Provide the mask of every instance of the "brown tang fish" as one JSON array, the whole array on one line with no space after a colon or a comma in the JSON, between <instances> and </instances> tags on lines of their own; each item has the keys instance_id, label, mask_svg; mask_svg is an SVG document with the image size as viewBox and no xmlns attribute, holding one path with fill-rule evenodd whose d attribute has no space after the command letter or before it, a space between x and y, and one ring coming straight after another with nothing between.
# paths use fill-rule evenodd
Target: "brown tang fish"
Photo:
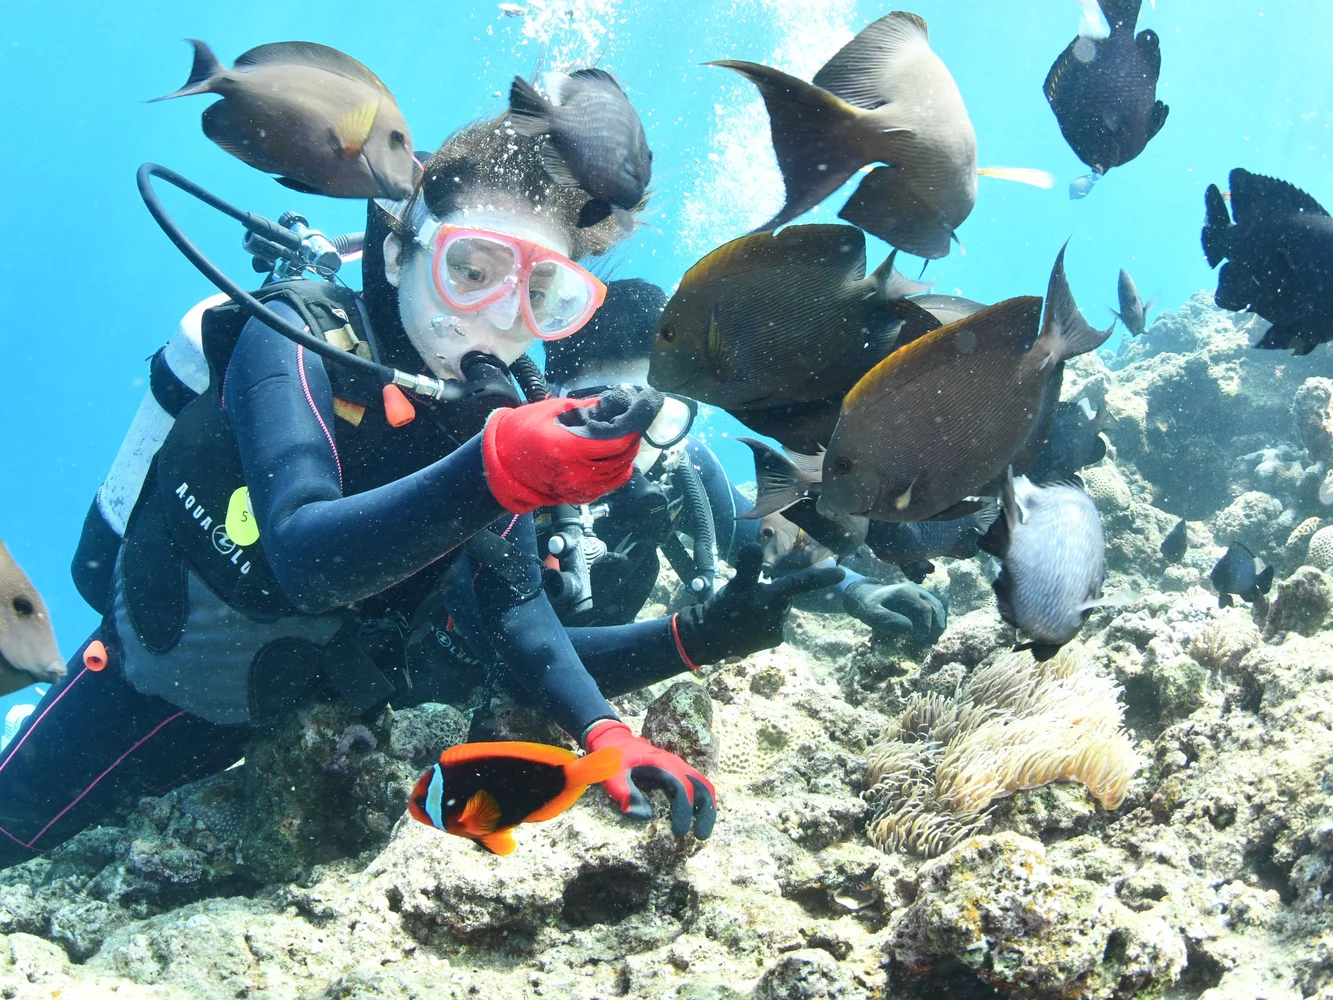
<instances>
[{"instance_id":1,"label":"brown tang fish","mask_svg":"<svg viewBox=\"0 0 1333 1000\"><path fill-rule=\"evenodd\" d=\"M590 784L602 782L620 773L623 755L619 748L606 748L580 757L565 748L528 742L504 741L460 744L444 750L437 763L420 777L409 800L409 814L421 823L454 835L474 839L496 854L507 855L517 849L511 830L520 824L550 820L572 807Z\"/></svg>"},{"instance_id":2,"label":"brown tang fish","mask_svg":"<svg viewBox=\"0 0 1333 1000\"><path fill-rule=\"evenodd\" d=\"M815 400L848 390L860 376L893 349L904 322L899 311L921 312L918 307L897 304L905 295L925 288L895 271L892 254L870 277L865 274L865 236L854 227L835 225L790 226L778 234L760 233L742 237L717 248L689 269L659 319L655 331L648 379L651 386L729 409L772 406Z\"/></svg>"},{"instance_id":3,"label":"brown tang fish","mask_svg":"<svg viewBox=\"0 0 1333 1000\"><path fill-rule=\"evenodd\" d=\"M209 92L223 96L203 113L203 133L224 150L259 170L279 175L278 182L299 191L338 197L404 199L412 194L414 173L411 135L390 90L366 66L338 50L307 41L265 44L240 55L231 71L222 66L205 42L190 40L195 50L192 71L184 87L155 101Z\"/></svg>"},{"instance_id":4,"label":"brown tang fish","mask_svg":"<svg viewBox=\"0 0 1333 1000\"><path fill-rule=\"evenodd\" d=\"M1066 359L1093 350L1112 332L1094 330L1080 315L1065 277L1062 247L1049 281L1044 321L1038 296L1011 298L926 335L886 358L866 375L847 396L824 462L819 509L828 515L856 513L887 521L919 521L938 516L959 517L972 509L962 502L997 476L1029 438L1040 417L1048 381Z\"/></svg>"},{"instance_id":5,"label":"brown tang fish","mask_svg":"<svg viewBox=\"0 0 1333 1000\"><path fill-rule=\"evenodd\" d=\"M67 669L59 654L46 605L26 574L15 562L4 543L0 541L0 697L38 682L50 683L61 680Z\"/></svg>"},{"instance_id":6,"label":"brown tang fish","mask_svg":"<svg viewBox=\"0 0 1333 1000\"><path fill-rule=\"evenodd\" d=\"M931 259L947 256L954 232L971 212L976 198L977 162L975 134L960 93L948 69L930 47L925 20L900 10L873 22L837 53L809 83L757 63L729 60L710 63L737 71L757 85L769 112L773 145L787 187L786 205L762 229L774 229L820 203L867 163L892 164L872 171L839 215L904 251Z\"/></svg>"}]
</instances>

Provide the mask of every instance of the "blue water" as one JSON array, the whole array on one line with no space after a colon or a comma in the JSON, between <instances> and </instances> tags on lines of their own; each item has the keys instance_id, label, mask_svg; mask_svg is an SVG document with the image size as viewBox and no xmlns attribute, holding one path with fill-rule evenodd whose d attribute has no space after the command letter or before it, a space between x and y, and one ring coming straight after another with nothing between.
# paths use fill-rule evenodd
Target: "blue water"
<instances>
[{"instance_id":1,"label":"blue water","mask_svg":"<svg viewBox=\"0 0 1333 1000\"><path fill-rule=\"evenodd\" d=\"M205 39L225 62L262 42L300 38L340 47L370 65L396 93L420 148L432 148L459 124L499 111L513 75L533 73L544 45L547 69L595 60L619 77L643 116L656 159L652 222L598 268L617 277L643 276L669 287L706 250L770 216L782 199L755 91L731 73L698 64L725 56L767 62L806 76L855 31L891 8L872 2L623 2L595 0L532 6L527 19L504 17L492 2L376 6L330 0L308 5L139 3L134 6L75 0L63 5L14 4L0 24L0 191L4 192L6 250L0 257L0 385L5 433L0 438L0 534L47 598L63 649L71 653L96 622L70 583L68 567L84 513L146 388L146 360L174 331L181 314L213 289L175 252L145 212L134 187L134 168L149 158L167 164L243 207L274 217L291 207L331 233L364 228L363 205L295 194L223 153L200 134L199 117L209 98L142 104L181 85L189 71L188 36ZM1080 8L1073 0L920 0L909 7L929 21L932 45L954 73L977 131L981 165L1041 167L1057 176L1055 190L1043 191L982 178L976 209L959 233L966 250L927 268L938 289L986 301L1043 291L1055 251L1072 234L1068 266L1076 297L1092 320L1104 322L1120 266L1131 270L1143 295L1172 308L1214 281L1198 248L1204 187L1237 166L1282 177L1333 204L1328 148L1333 88L1333 5L1323 0L1163 0L1139 19L1161 35L1163 66L1158 95L1172 107L1166 127L1139 159L1110 173L1084 202L1068 201L1067 182L1087 171L1064 143L1040 89L1048 67L1076 32ZM197 242L240 278L250 273L234 226L181 198L170 203ZM744 449L723 437L734 425L716 421L714 442L741 479L752 475ZM842 193L806 219L833 219ZM887 250L878 244L869 250L872 267Z\"/></svg>"}]
</instances>

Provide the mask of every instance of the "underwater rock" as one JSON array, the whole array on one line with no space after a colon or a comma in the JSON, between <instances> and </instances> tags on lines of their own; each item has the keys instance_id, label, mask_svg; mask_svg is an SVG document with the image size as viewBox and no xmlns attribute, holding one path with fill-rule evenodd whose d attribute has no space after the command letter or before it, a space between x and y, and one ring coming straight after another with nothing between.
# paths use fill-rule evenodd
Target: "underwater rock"
<instances>
[{"instance_id":1,"label":"underwater rock","mask_svg":"<svg viewBox=\"0 0 1333 1000\"><path fill-rule=\"evenodd\" d=\"M892 983L918 987L921 996L967 995L982 984L1024 1000L1064 1000L1069 997L1128 998L1159 993L1174 983L1186 964L1186 946L1179 933L1157 914L1132 912L1096 883L1054 873L1041 843L1010 833L972 837L947 854L921 867L917 899L896 917L884 946Z\"/></svg>"},{"instance_id":2,"label":"underwater rock","mask_svg":"<svg viewBox=\"0 0 1333 1000\"><path fill-rule=\"evenodd\" d=\"M1319 530L1310 535L1307 552L1307 560L1309 564L1322 570L1327 570L1333 568L1333 525Z\"/></svg>"},{"instance_id":3,"label":"underwater rock","mask_svg":"<svg viewBox=\"0 0 1333 1000\"><path fill-rule=\"evenodd\" d=\"M959 663L968 668L976 666L1003 647L1013 634L1013 630L1002 622L992 606L962 615L950 616L949 626L927 655L922 665L923 673L933 673L945 664Z\"/></svg>"},{"instance_id":4,"label":"underwater rock","mask_svg":"<svg viewBox=\"0 0 1333 1000\"><path fill-rule=\"evenodd\" d=\"M1284 632L1296 632L1305 636L1312 636L1320 629L1333 607L1333 583L1325 572L1313 566L1303 566L1289 577L1278 581L1271 596L1269 612L1264 628L1264 639L1270 639Z\"/></svg>"},{"instance_id":5,"label":"underwater rock","mask_svg":"<svg viewBox=\"0 0 1333 1000\"><path fill-rule=\"evenodd\" d=\"M469 724L468 717L452 705L432 703L421 705L394 711L389 721L388 753L423 770L435 763L442 751L467 739Z\"/></svg>"},{"instance_id":6,"label":"underwater rock","mask_svg":"<svg viewBox=\"0 0 1333 1000\"><path fill-rule=\"evenodd\" d=\"M1283 511L1281 502L1266 493L1251 490L1239 496L1213 518L1212 533L1220 546L1241 544L1258 556L1275 544L1275 523Z\"/></svg>"},{"instance_id":7,"label":"underwater rock","mask_svg":"<svg viewBox=\"0 0 1333 1000\"><path fill-rule=\"evenodd\" d=\"M751 996L755 1000L850 1000L869 1000L870 994L853 983L849 974L827 951L816 949L800 949L785 955L764 973Z\"/></svg>"},{"instance_id":8,"label":"underwater rock","mask_svg":"<svg viewBox=\"0 0 1333 1000\"><path fill-rule=\"evenodd\" d=\"M1312 377L1305 380L1292 399L1291 412L1299 439L1313 460L1327 464L1333 463L1333 380L1322 377Z\"/></svg>"},{"instance_id":9,"label":"underwater rock","mask_svg":"<svg viewBox=\"0 0 1333 1000\"><path fill-rule=\"evenodd\" d=\"M1084 485L1084 489L1093 500L1100 511L1109 512L1126 510L1131 504L1133 497L1123 475L1113 464L1106 463L1081 470L1078 474Z\"/></svg>"},{"instance_id":10,"label":"underwater rock","mask_svg":"<svg viewBox=\"0 0 1333 1000\"><path fill-rule=\"evenodd\" d=\"M642 737L663 750L669 750L706 775L712 774L717 765L717 741L713 739L713 702L704 686L693 681L678 681L661 693L644 714Z\"/></svg>"}]
</instances>

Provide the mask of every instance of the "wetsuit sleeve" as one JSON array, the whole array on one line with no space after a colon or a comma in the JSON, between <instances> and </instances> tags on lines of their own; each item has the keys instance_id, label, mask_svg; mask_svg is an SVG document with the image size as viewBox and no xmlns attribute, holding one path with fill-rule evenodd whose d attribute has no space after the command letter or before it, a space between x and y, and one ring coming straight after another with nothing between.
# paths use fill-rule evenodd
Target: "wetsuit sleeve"
<instances>
[{"instance_id":1,"label":"wetsuit sleeve","mask_svg":"<svg viewBox=\"0 0 1333 1000\"><path fill-rule=\"evenodd\" d=\"M342 471L333 433L332 391L322 360L253 318L246 323L226 371L222 398L238 443L246 483L268 562L289 600L304 613L319 613L364 599L416 573L506 513L485 485L479 434L451 454L406 477L351 497L343 494ZM287 307L279 303L273 308L300 325L302 321Z\"/></svg>"},{"instance_id":2,"label":"wetsuit sleeve","mask_svg":"<svg viewBox=\"0 0 1333 1000\"><path fill-rule=\"evenodd\" d=\"M673 626L673 616L616 626L568 628L567 634L579 658L605 697L615 697L698 667L688 661Z\"/></svg>"}]
</instances>

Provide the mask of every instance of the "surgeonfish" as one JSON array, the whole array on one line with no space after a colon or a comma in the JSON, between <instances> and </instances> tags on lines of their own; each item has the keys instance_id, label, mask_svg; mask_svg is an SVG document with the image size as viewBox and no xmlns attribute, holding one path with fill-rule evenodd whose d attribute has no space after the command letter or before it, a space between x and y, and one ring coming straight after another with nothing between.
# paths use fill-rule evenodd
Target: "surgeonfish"
<instances>
[{"instance_id":1,"label":"surgeonfish","mask_svg":"<svg viewBox=\"0 0 1333 1000\"><path fill-rule=\"evenodd\" d=\"M1247 547L1240 544L1232 544L1210 571L1210 579L1219 594L1219 607L1230 607L1234 605L1233 594L1252 604L1260 604L1271 588L1274 572L1273 566L1266 566L1262 571L1258 569L1258 561Z\"/></svg>"},{"instance_id":2,"label":"surgeonfish","mask_svg":"<svg viewBox=\"0 0 1333 1000\"><path fill-rule=\"evenodd\" d=\"M1297 356L1309 353L1317 345L1333 338L1333 219L1314 198L1289 183L1238 168L1230 172L1230 202L1235 222L1229 217L1226 200L1215 184L1205 192L1207 219L1201 238L1211 268L1225 260L1214 299L1219 308L1256 313L1273 324L1256 346L1265 349L1291 349Z\"/></svg>"},{"instance_id":3,"label":"surgeonfish","mask_svg":"<svg viewBox=\"0 0 1333 1000\"><path fill-rule=\"evenodd\" d=\"M1101 346L1111 332L1094 330L1080 315L1066 279L1062 247L1049 279L1043 319L1042 300L1034 295L1009 299L914 340L871 369L846 396L833 438L824 456L819 510L827 515L862 514L878 520L905 521L960 517L980 506L966 499L997 477L1029 438L1040 417L1048 382L1063 361Z\"/></svg>"},{"instance_id":4,"label":"surgeonfish","mask_svg":"<svg viewBox=\"0 0 1333 1000\"><path fill-rule=\"evenodd\" d=\"M854 227L839 225L804 225L740 237L709 253L688 270L657 321L648 377L649 385L734 411L812 401L847 392L859 377L903 340L938 325L933 316L903 298L928 288L897 273L892 253L872 275L866 275L865 236Z\"/></svg>"},{"instance_id":5,"label":"surgeonfish","mask_svg":"<svg viewBox=\"0 0 1333 1000\"><path fill-rule=\"evenodd\" d=\"M1142 336L1146 330L1146 314L1155 306L1155 300L1144 303L1140 297L1136 286L1132 278L1125 270L1121 268L1118 279L1118 298L1120 309L1112 312L1134 336Z\"/></svg>"},{"instance_id":6,"label":"surgeonfish","mask_svg":"<svg viewBox=\"0 0 1333 1000\"><path fill-rule=\"evenodd\" d=\"M740 517L744 519L761 518L779 512L836 556L844 556L856 551L865 541L869 522L866 518L854 515L827 517L817 510L815 504L820 492L821 458L817 455L785 454L763 442L744 437L736 439L751 449L755 459L757 492L754 509Z\"/></svg>"},{"instance_id":7,"label":"surgeonfish","mask_svg":"<svg viewBox=\"0 0 1333 1000\"><path fill-rule=\"evenodd\" d=\"M633 220L629 213L643 202L651 176L652 156L639 115L616 80L604 70L589 67L570 74L549 73L544 80L551 99L544 98L530 83L516 76L510 88L510 125L524 135L547 135L543 156L547 173L561 186L582 188L594 199L584 206L577 223L582 227L593 226L615 213L623 229L632 230Z\"/></svg>"},{"instance_id":8,"label":"surgeonfish","mask_svg":"<svg viewBox=\"0 0 1333 1000\"><path fill-rule=\"evenodd\" d=\"M1093 501L1077 486L1062 484L1040 487L1009 472L1001 496L1002 513L979 543L982 549L1001 559L1001 568L993 584L1002 620L1019 630L1026 639L1015 648L1030 648L1037 661L1049 659L1078 633L1090 611L1099 605L1105 576L1105 542L1099 516Z\"/></svg>"},{"instance_id":9,"label":"surgeonfish","mask_svg":"<svg viewBox=\"0 0 1333 1000\"><path fill-rule=\"evenodd\" d=\"M42 598L27 576L14 560L4 543L0 542L0 662L0 697L36 683L54 683L64 677L67 668L60 656L47 608Z\"/></svg>"},{"instance_id":10,"label":"surgeonfish","mask_svg":"<svg viewBox=\"0 0 1333 1000\"><path fill-rule=\"evenodd\" d=\"M515 741L466 743L447 748L436 763L419 778L409 799L409 814L419 822L451 834L476 840L495 854L508 855L517 848L512 831L517 825L553 819L574 805L589 785L608 780L621 770L622 754L619 748L607 748L581 757L562 747Z\"/></svg>"},{"instance_id":11,"label":"surgeonfish","mask_svg":"<svg viewBox=\"0 0 1333 1000\"><path fill-rule=\"evenodd\" d=\"M1188 540L1186 520L1182 517L1178 522L1164 538L1160 545L1159 550L1167 563L1179 563L1184 557L1188 548Z\"/></svg>"},{"instance_id":12,"label":"surgeonfish","mask_svg":"<svg viewBox=\"0 0 1333 1000\"><path fill-rule=\"evenodd\" d=\"M1152 30L1134 33L1142 0L1098 0L1111 31L1102 39L1082 32L1070 43L1051 66L1042 88L1063 135L1074 152L1093 172L1071 185L1070 198L1080 198L1088 194L1096 180L1112 168L1134 160L1165 124L1170 108L1155 96L1161 65L1159 38Z\"/></svg>"},{"instance_id":13,"label":"surgeonfish","mask_svg":"<svg viewBox=\"0 0 1333 1000\"><path fill-rule=\"evenodd\" d=\"M311 42L284 42L261 45L242 54L228 71L203 41L191 39L195 57L189 79L181 88L154 101L199 94L221 94L222 98L203 112L203 133L224 150L256 169L278 175L278 182L297 191L337 197L403 199L411 196L415 174L411 133L393 96L381 80L363 64L339 50Z\"/></svg>"}]
</instances>

